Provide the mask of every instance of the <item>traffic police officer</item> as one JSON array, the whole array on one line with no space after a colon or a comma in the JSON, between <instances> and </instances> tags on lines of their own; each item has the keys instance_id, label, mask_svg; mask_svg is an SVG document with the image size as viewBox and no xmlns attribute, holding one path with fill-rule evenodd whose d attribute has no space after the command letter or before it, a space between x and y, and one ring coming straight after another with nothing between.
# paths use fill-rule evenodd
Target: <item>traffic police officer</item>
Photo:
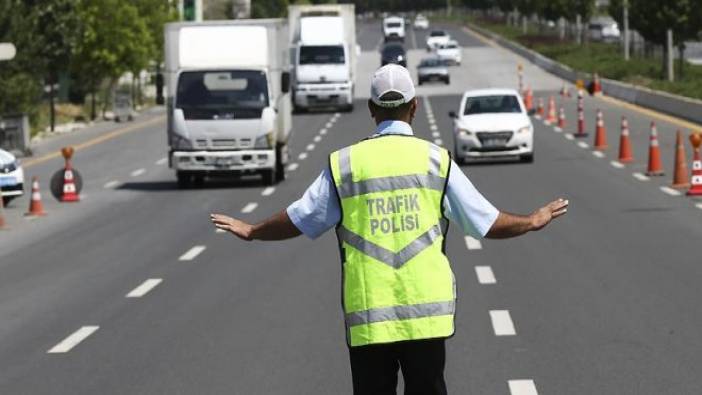
<instances>
[{"instance_id":1,"label":"traffic police officer","mask_svg":"<svg viewBox=\"0 0 702 395\"><path fill-rule=\"evenodd\" d=\"M211 219L218 228L226 230L245 240L282 240L303 234L315 238L335 226L343 267L343 305L351 365L354 394L396 394L398 369L402 369L406 394L447 394L443 373L445 360L445 339L453 335L456 292L454 277L444 250L448 220L457 222L466 233L475 237L509 238L542 228L567 210L568 201L559 199L525 217L498 211L478 192L443 148L413 136L411 125L417 109L414 85L407 68L390 64L377 70L372 78L369 110L377 125L375 133L366 139L329 155L329 165L299 200L283 211L256 225L248 224L221 214L212 214Z\"/></svg>"}]
</instances>

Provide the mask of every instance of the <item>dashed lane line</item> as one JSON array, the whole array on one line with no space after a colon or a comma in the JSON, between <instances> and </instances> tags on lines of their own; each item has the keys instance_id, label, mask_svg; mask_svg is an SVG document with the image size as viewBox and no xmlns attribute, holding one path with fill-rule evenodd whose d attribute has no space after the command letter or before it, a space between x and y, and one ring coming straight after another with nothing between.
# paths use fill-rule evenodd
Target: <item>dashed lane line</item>
<instances>
[{"instance_id":1,"label":"dashed lane line","mask_svg":"<svg viewBox=\"0 0 702 395\"><path fill-rule=\"evenodd\" d=\"M134 170L130 173L131 177L137 177L143 175L146 171L146 169L142 168Z\"/></svg>"},{"instance_id":2,"label":"dashed lane line","mask_svg":"<svg viewBox=\"0 0 702 395\"><path fill-rule=\"evenodd\" d=\"M581 148L585 149L589 148L589 145L586 143L582 141L578 142L577 145Z\"/></svg>"},{"instance_id":3,"label":"dashed lane line","mask_svg":"<svg viewBox=\"0 0 702 395\"><path fill-rule=\"evenodd\" d=\"M139 298L144 296L163 281L161 278L152 278L146 280L141 284L131 291L125 296L128 298Z\"/></svg>"},{"instance_id":4,"label":"dashed lane line","mask_svg":"<svg viewBox=\"0 0 702 395\"><path fill-rule=\"evenodd\" d=\"M568 140L572 140L570 141L574 140L575 137L570 133L566 133L565 135L564 133L564 137Z\"/></svg>"},{"instance_id":5,"label":"dashed lane line","mask_svg":"<svg viewBox=\"0 0 702 395\"><path fill-rule=\"evenodd\" d=\"M618 161L611 161L610 164L612 167L620 169L625 167L625 165Z\"/></svg>"},{"instance_id":6,"label":"dashed lane line","mask_svg":"<svg viewBox=\"0 0 702 395\"><path fill-rule=\"evenodd\" d=\"M206 247L201 245L198 245L193 247L181 256L179 257L179 261L190 261L194 259L206 249Z\"/></svg>"},{"instance_id":7,"label":"dashed lane line","mask_svg":"<svg viewBox=\"0 0 702 395\"><path fill-rule=\"evenodd\" d=\"M216 228L215 232L218 233L226 233L227 231L223 229L217 228Z\"/></svg>"},{"instance_id":8,"label":"dashed lane line","mask_svg":"<svg viewBox=\"0 0 702 395\"><path fill-rule=\"evenodd\" d=\"M321 134L322 136L327 134L327 128L324 128L320 130L319 132L320 136Z\"/></svg>"},{"instance_id":9,"label":"dashed lane line","mask_svg":"<svg viewBox=\"0 0 702 395\"><path fill-rule=\"evenodd\" d=\"M319 136L315 136L313 140L315 143L319 143L321 140L322 139L321 136L317 135Z\"/></svg>"},{"instance_id":10,"label":"dashed lane line","mask_svg":"<svg viewBox=\"0 0 702 395\"><path fill-rule=\"evenodd\" d=\"M268 187L264 189L261 194L263 196L268 196L272 195L275 191L275 187Z\"/></svg>"},{"instance_id":11,"label":"dashed lane line","mask_svg":"<svg viewBox=\"0 0 702 395\"><path fill-rule=\"evenodd\" d=\"M242 208L241 212L246 214L249 213L253 212L258 206L258 203L254 202L250 202L243 208Z\"/></svg>"},{"instance_id":12,"label":"dashed lane line","mask_svg":"<svg viewBox=\"0 0 702 395\"><path fill-rule=\"evenodd\" d=\"M512 319L508 310L492 310L489 312L492 323L494 332L496 336L511 336L516 335L516 333Z\"/></svg>"},{"instance_id":13,"label":"dashed lane line","mask_svg":"<svg viewBox=\"0 0 702 395\"><path fill-rule=\"evenodd\" d=\"M702 209L702 203L699 203L695 204L695 207L699 209Z\"/></svg>"},{"instance_id":14,"label":"dashed lane line","mask_svg":"<svg viewBox=\"0 0 702 395\"><path fill-rule=\"evenodd\" d=\"M482 249L482 246L481 241L470 236L465 236L465 241L466 247L470 250L477 250Z\"/></svg>"},{"instance_id":15,"label":"dashed lane line","mask_svg":"<svg viewBox=\"0 0 702 395\"><path fill-rule=\"evenodd\" d=\"M635 178L640 181L649 181L650 179L649 177L641 173L637 173L639 172L632 174L634 178Z\"/></svg>"},{"instance_id":16,"label":"dashed lane line","mask_svg":"<svg viewBox=\"0 0 702 395\"><path fill-rule=\"evenodd\" d=\"M299 164L294 162L289 165L288 164L287 170L290 171L294 171L298 169L299 165Z\"/></svg>"},{"instance_id":17,"label":"dashed lane line","mask_svg":"<svg viewBox=\"0 0 702 395\"><path fill-rule=\"evenodd\" d=\"M68 352L95 332L99 329L99 326L93 325L88 326L84 326L79 329L67 337L49 350L48 349L47 353L66 353Z\"/></svg>"},{"instance_id":18,"label":"dashed lane line","mask_svg":"<svg viewBox=\"0 0 702 395\"><path fill-rule=\"evenodd\" d=\"M518 380L509 380L508 384L511 395L538 395L536 387L533 380L527 379L522 379Z\"/></svg>"},{"instance_id":19,"label":"dashed lane line","mask_svg":"<svg viewBox=\"0 0 702 395\"><path fill-rule=\"evenodd\" d=\"M315 144L308 144L306 148L309 151L311 151L315 149Z\"/></svg>"},{"instance_id":20,"label":"dashed lane line","mask_svg":"<svg viewBox=\"0 0 702 395\"><path fill-rule=\"evenodd\" d=\"M553 128L554 132L559 133L561 133L563 131L562 128L561 128L557 126Z\"/></svg>"},{"instance_id":21,"label":"dashed lane line","mask_svg":"<svg viewBox=\"0 0 702 395\"><path fill-rule=\"evenodd\" d=\"M481 284L495 284L496 280L495 276L490 266L475 266L475 270L478 281Z\"/></svg>"},{"instance_id":22,"label":"dashed lane line","mask_svg":"<svg viewBox=\"0 0 702 395\"><path fill-rule=\"evenodd\" d=\"M298 159L301 160L305 160L308 156L309 155L305 152L303 152L299 154Z\"/></svg>"},{"instance_id":23,"label":"dashed lane line","mask_svg":"<svg viewBox=\"0 0 702 395\"><path fill-rule=\"evenodd\" d=\"M604 158L605 156L605 154L603 152L599 151L594 151L593 150L592 155L598 158Z\"/></svg>"},{"instance_id":24,"label":"dashed lane line","mask_svg":"<svg viewBox=\"0 0 702 395\"><path fill-rule=\"evenodd\" d=\"M111 180L103 185L103 188L106 189L112 189L117 187L121 184L119 181L115 180Z\"/></svg>"},{"instance_id":25,"label":"dashed lane line","mask_svg":"<svg viewBox=\"0 0 702 395\"><path fill-rule=\"evenodd\" d=\"M432 137L437 138L441 137L440 136L440 133L438 132L432 132Z\"/></svg>"},{"instance_id":26,"label":"dashed lane line","mask_svg":"<svg viewBox=\"0 0 702 395\"><path fill-rule=\"evenodd\" d=\"M443 145L443 141L440 139L436 139L435 138L434 143L437 145L441 146Z\"/></svg>"},{"instance_id":27,"label":"dashed lane line","mask_svg":"<svg viewBox=\"0 0 702 395\"><path fill-rule=\"evenodd\" d=\"M168 159L167 157L163 157L155 162L155 165L162 166L160 165L165 165L167 163Z\"/></svg>"},{"instance_id":28,"label":"dashed lane line","mask_svg":"<svg viewBox=\"0 0 702 395\"><path fill-rule=\"evenodd\" d=\"M682 193L679 191L669 187L665 186L661 186L660 189L663 192L671 196L680 196Z\"/></svg>"},{"instance_id":29,"label":"dashed lane line","mask_svg":"<svg viewBox=\"0 0 702 395\"><path fill-rule=\"evenodd\" d=\"M325 128L329 129L330 128L332 127L334 122L330 122L332 121L328 122L327 122L325 126Z\"/></svg>"}]
</instances>

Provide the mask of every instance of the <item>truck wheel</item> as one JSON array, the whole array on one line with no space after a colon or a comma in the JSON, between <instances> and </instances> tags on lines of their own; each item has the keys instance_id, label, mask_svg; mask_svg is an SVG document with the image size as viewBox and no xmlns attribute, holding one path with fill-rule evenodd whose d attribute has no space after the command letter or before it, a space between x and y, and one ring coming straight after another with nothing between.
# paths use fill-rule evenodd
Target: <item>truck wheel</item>
<instances>
[{"instance_id":1,"label":"truck wheel","mask_svg":"<svg viewBox=\"0 0 702 395\"><path fill-rule=\"evenodd\" d=\"M445 80L445 84L448 85L450 84L450 79L448 76Z\"/></svg>"},{"instance_id":2,"label":"truck wheel","mask_svg":"<svg viewBox=\"0 0 702 395\"><path fill-rule=\"evenodd\" d=\"M264 185L267 186L271 186L275 185L277 177L277 174L276 169L269 169L267 170L263 170L262 173L262 180Z\"/></svg>"},{"instance_id":3,"label":"truck wheel","mask_svg":"<svg viewBox=\"0 0 702 395\"><path fill-rule=\"evenodd\" d=\"M190 187L191 185L191 180L192 178L190 174L183 172L180 171L176 172L177 183L179 188L182 189L186 189Z\"/></svg>"},{"instance_id":4,"label":"truck wheel","mask_svg":"<svg viewBox=\"0 0 702 395\"><path fill-rule=\"evenodd\" d=\"M353 112L354 108L354 104L353 103L344 107L343 111L346 112Z\"/></svg>"}]
</instances>

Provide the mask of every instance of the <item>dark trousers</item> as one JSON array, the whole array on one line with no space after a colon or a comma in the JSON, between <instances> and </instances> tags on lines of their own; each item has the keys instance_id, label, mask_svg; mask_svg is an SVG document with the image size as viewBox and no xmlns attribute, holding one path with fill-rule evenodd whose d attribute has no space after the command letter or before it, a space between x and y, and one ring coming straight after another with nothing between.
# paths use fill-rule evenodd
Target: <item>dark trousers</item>
<instances>
[{"instance_id":1,"label":"dark trousers","mask_svg":"<svg viewBox=\"0 0 702 395\"><path fill-rule=\"evenodd\" d=\"M349 347L354 395L397 395L398 370L401 369L405 385L405 395L446 395L447 391L443 374L445 363L445 339L434 339L355 347Z\"/></svg>"}]
</instances>

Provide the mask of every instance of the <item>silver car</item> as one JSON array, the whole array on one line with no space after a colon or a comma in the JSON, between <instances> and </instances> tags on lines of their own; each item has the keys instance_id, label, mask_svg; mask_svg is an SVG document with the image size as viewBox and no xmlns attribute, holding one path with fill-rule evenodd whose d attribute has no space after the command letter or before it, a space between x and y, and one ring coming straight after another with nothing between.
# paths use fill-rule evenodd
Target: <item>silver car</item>
<instances>
[{"instance_id":1,"label":"silver car","mask_svg":"<svg viewBox=\"0 0 702 395\"><path fill-rule=\"evenodd\" d=\"M418 80L418 85L421 85L426 82L431 81L443 81L446 85L450 84L450 77L447 65L445 61L436 57L429 57L431 58L426 58L421 61L417 68Z\"/></svg>"}]
</instances>

